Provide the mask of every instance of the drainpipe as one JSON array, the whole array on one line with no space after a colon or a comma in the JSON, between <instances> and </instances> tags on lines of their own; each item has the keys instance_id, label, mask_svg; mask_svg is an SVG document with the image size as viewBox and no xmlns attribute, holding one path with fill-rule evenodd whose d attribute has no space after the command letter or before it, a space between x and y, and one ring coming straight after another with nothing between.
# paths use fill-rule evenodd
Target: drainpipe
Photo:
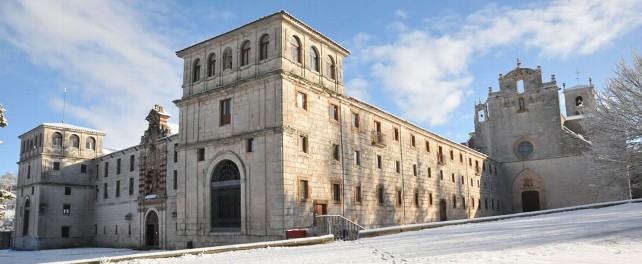
<instances>
[{"instance_id":1,"label":"drainpipe","mask_svg":"<svg viewBox=\"0 0 642 264\"><path fill-rule=\"evenodd\" d=\"M399 126L399 136L400 156L400 170L402 181L402 206L403 213L402 224L405 224L406 214L406 208L405 199L403 199L405 195L405 189L404 170L403 161L404 161L403 157L403 153L402 132L402 126Z\"/></svg>"}]
</instances>

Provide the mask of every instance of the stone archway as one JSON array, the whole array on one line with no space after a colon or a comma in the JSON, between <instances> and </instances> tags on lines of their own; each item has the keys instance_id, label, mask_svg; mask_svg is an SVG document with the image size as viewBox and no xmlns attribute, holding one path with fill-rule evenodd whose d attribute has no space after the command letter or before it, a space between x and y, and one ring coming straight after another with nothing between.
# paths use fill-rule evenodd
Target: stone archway
<instances>
[{"instance_id":1,"label":"stone archway","mask_svg":"<svg viewBox=\"0 0 642 264\"><path fill-rule=\"evenodd\" d=\"M157 214L155 211L151 211L147 214L145 222L145 246L152 247L158 247L159 245L159 219Z\"/></svg>"},{"instance_id":2,"label":"stone archway","mask_svg":"<svg viewBox=\"0 0 642 264\"><path fill-rule=\"evenodd\" d=\"M545 188L543 181L537 174L529 170L523 170L515 179L513 186L513 203L515 212L525 212L536 211L546 209Z\"/></svg>"},{"instance_id":3,"label":"stone archway","mask_svg":"<svg viewBox=\"0 0 642 264\"><path fill-rule=\"evenodd\" d=\"M30 207L30 200L27 198L24 205L23 214L22 236L27 236L29 232L29 227Z\"/></svg>"},{"instance_id":4,"label":"stone archway","mask_svg":"<svg viewBox=\"0 0 642 264\"><path fill-rule=\"evenodd\" d=\"M241 230L241 191L240 172L236 164L230 160L223 160L218 162L213 171L211 177L211 226L212 230L227 232L237 232Z\"/></svg>"}]
</instances>

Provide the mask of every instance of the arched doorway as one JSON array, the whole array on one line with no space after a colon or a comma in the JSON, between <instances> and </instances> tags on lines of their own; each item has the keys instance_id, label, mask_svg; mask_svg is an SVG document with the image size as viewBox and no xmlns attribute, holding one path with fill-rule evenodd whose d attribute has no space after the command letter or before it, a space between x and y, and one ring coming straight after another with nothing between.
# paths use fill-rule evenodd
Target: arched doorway
<instances>
[{"instance_id":1,"label":"arched doorway","mask_svg":"<svg viewBox=\"0 0 642 264\"><path fill-rule=\"evenodd\" d=\"M523 191L521 197L522 195L522 211L525 212L537 211L540 210L540 206L539 193L540 192L532 190L530 191Z\"/></svg>"},{"instance_id":2,"label":"arched doorway","mask_svg":"<svg viewBox=\"0 0 642 264\"><path fill-rule=\"evenodd\" d=\"M537 174L529 170L523 170L516 178L513 185L513 199L514 207L516 212L528 212L546 209L545 188L543 181Z\"/></svg>"},{"instance_id":3,"label":"arched doorway","mask_svg":"<svg viewBox=\"0 0 642 264\"><path fill-rule=\"evenodd\" d=\"M159 245L159 219L157 213L154 211L150 211L147 215L145 223L146 223L145 228L145 245L147 246L154 247L158 247Z\"/></svg>"},{"instance_id":4,"label":"arched doorway","mask_svg":"<svg viewBox=\"0 0 642 264\"><path fill-rule=\"evenodd\" d=\"M211 181L211 227L213 231L228 232L237 232L241 230L241 200L240 173L236 164L229 160L223 160L216 165L213 171Z\"/></svg>"},{"instance_id":5,"label":"arched doorway","mask_svg":"<svg viewBox=\"0 0 642 264\"><path fill-rule=\"evenodd\" d=\"M30 200L28 199L26 199L23 211L23 224L22 229L23 233L22 234L23 236L27 236L29 231L29 226L30 206Z\"/></svg>"}]
</instances>

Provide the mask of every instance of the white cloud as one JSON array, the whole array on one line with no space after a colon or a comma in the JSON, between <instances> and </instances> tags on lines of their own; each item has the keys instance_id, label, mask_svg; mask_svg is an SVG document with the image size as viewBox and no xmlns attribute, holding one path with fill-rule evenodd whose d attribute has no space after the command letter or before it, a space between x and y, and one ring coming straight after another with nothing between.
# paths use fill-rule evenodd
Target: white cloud
<instances>
[{"instance_id":1,"label":"white cloud","mask_svg":"<svg viewBox=\"0 0 642 264\"><path fill-rule=\"evenodd\" d=\"M369 84L362 76L358 76L354 78L347 81L345 85L345 89L347 94L352 97L365 101L369 101L370 99L368 91Z\"/></svg>"},{"instance_id":2,"label":"white cloud","mask_svg":"<svg viewBox=\"0 0 642 264\"><path fill-rule=\"evenodd\" d=\"M182 65L179 59L174 56L174 51L164 43L169 41L154 31L153 24L145 19L151 19L142 11L138 11L124 2L116 1L22 1L18 2L4 2L0 9L0 36L26 53L35 64L53 68L63 73L69 82L69 94L77 94L82 100L67 100L67 109L66 114L87 122L107 133L107 144L111 147L119 148L139 143L135 133L142 134L146 126L145 115L157 103L163 105L171 112L176 112L171 100L180 97L181 69ZM51 106L60 109L61 100L52 99ZM155 11L162 11L162 8L156 5Z\"/></svg>"},{"instance_id":3,"label":"white cloud","mask_svg":"<svg viewBox=\"0 0 642 264\"><path fill-rule=\"evenodd\" d=\"M384 89L394 96L394 101L404 117L416 121L424 121L432 125L443 124L452 117L452 113L461 103L464 96L469 96L470 92L468 88L473 79L468 70L468 65L475 55L501 51L504 47L518 45L524 48L539 50L540 56L565 58L569 57L590 55L610 45L613 40L642 25L642 2L637 0L599 1L568 0L570 1L552 1L548 6L538 7L533 5L520 9L491 5L466 17L458 28L453 28L451 21L456 17L451 14L447 14L448 19L437 25L437 30L447 27L455 30L435 36L429 32L410 28L399 21L390 24L390 28L395 29L397 37L394 43L382 45L372 45L364 48L363 57L372 63L372 76L382 82ZM425 21L440 21L443 19L439 18Z\"/></svg>"},{"instance_id":4,"label":"white cloud","mask_svg":"<svg viewBox=\"0 0 642 264\"><path fill-rule=\"evenodd\" d=\"M405 11L401 10L396 10L394 14L396 14L394 15L401 18L405 18L407 17L407 13Z\"/></svg>"}]
</instances>

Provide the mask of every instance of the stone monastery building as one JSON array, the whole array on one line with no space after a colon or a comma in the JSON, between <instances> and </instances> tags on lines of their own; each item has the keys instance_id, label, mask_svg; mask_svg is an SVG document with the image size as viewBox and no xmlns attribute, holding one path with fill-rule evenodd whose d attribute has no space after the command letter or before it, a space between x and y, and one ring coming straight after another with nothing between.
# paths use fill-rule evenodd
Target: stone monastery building
<instances>
[{"instance_id":1,"label":"stone monastery building","mask_svg":"<svg viewBox=\"0 0 642 264\"><path fill-rule=\"evenodd\" d=\"M582 116L582 108L593 96L593 86L580 86L565 90L567 116L560 115L558 89L554 78L543 83L541 69L518 68L499 78L500 91L489 90L488 102L476 105L475 131L466 144L453 142L373 106L344 94L343 60L350 52L286 12L281 11L179 51L176 55L184 60L182 97L173 102L178 106L180 134L172 134L167 124L169 116L158 104L146 115L149 126L138 145L109 153L103 148L104 132L60 123L45 123L21 135L22 146L19 163L18 195L13 248L26 250L85 246L175 249L283 239L287 230L311 228L316 215L340 215L366 228L479 217L629 198L624 190L610 188L588 174L588 161L581 153L588 145L577 122ZM516 84L521 81L525 90L518 91Z\"/></svg>"}]
</instances>

